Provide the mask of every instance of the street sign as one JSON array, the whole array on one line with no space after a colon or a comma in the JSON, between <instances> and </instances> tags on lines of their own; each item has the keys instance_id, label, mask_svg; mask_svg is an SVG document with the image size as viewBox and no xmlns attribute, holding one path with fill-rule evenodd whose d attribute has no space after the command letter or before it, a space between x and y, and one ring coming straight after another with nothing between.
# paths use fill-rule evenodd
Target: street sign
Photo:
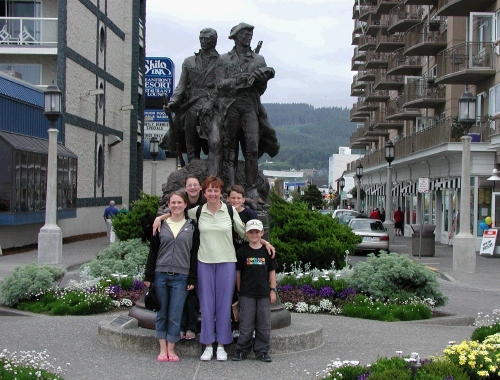
<instances>
[{"instance_id":1,"label":"street sign","mask_svg":"<svg viewBox=\"0 0 500 380\"><path fill-rule=\"evenodd\" d=\"M418 188L418 192L421 193L428 193L429 191L429 178L419 178Z\"/></svg>"},{"instance_id":2,"label":"street sign","mask_svg":"<svg viewBox=\"0 0 500 380\"><path fill-rule=\"evenodd\" d=\"M498 230L496 229L488 229L483 232L483 236L480 249L480 255L493 255L494 253L496 241L497 234Z\"/></svg>"},{"instance_id":3,"label":"street sign","mask_svg":"<svg viewBox=\"0 0 500 380\"><path fill-rule=\"evenodd\" d=\"M341 193L341 200L346 200L347 198L347 192L343 191Z\"/></svg>"}]
</instances>

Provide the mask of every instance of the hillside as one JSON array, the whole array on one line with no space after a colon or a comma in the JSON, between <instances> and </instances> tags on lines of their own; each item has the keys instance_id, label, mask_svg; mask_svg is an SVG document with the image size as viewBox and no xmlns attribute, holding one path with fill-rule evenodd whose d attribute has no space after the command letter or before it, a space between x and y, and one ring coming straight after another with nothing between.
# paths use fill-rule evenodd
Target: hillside
<instances>
[{"instance_id":1,"label":"hillside","mask_svg":"<svg viewBox=\"0 0 500 380\"><path fill-rule=\"evenodd\" d=\"M356 124L349 121L350 114L348 108L332 107L315 108L307 104L285 104L269 103L264 105L270 122L275 129L281 146L280 153L271 160L275 163L271 167L276 170L282 169L323 168L328 167L328 157L338 152L338 146L349 146L349 138L356 129ZM265 161L266 156L260 160Z\"/></svg>"}]
</instances>

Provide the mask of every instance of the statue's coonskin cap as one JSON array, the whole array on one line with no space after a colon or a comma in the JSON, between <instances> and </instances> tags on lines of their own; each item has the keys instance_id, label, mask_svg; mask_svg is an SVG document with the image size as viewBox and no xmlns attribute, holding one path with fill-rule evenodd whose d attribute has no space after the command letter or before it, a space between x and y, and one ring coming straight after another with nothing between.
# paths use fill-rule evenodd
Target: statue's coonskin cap
<instances>
[{"instance_id":1,"label":"statue's coonskin cap","mask_svg":"<svg viewBox=\"0 0 500 380\"><path fill-rule=\"evenodd\" d=\"M230 32L229 39L233 39L237 33L241 31L246 29L253 30L254 28L254 26L243 22L233 27Z\"/></svg>"}]
</instances>

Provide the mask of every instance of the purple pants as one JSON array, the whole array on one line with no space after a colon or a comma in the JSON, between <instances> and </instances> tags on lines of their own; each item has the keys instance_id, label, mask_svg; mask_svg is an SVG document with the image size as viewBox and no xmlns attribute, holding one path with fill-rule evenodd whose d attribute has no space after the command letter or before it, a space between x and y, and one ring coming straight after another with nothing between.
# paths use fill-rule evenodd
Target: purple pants
<instances>
[{"instance_id":1,"label":"purple pants","mask_svg":"<svg viewBox=\"0 0 500 380\"><path fill-rule=\"evenodd\" d=\"M211 344L216 341L220 344L226 345L233 342L233 338L231 330L231 308L233 293L235 287L236 271L234 262L229 262L213 264L198 262L198 295L200 303L201 315L201 331L199 340L203 345Z\"/></svg>"}]
</instances>

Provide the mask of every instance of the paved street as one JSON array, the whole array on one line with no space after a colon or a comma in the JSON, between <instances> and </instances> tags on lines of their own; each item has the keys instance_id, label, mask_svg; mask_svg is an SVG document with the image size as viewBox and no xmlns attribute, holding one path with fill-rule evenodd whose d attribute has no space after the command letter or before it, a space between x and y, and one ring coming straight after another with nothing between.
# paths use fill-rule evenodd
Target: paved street
<instances>
[{"instance_id":1,"label":"paved street","mask_svg":"<svg viewBox=\"0 0 500 380\"><path fill-rule=\"evenodd\" d=\"M19 315L6 315L13 310L0 307L0 349L47 351L57 364L71 363L65 379L221 379L254 379L258 377L268 377L276 379L313 379L315 373L324 370L331 361L337 358L344 360L357 360L368 364L380 356L394 356L399 349L406 354L416 351L423 357L441 353L450 340L461 341L469 338L474 328L470 326L458 325L460 319L451 322L444 318L436 318L430 321L389 323L336 316L292 314L292 321L311 321L323 325L324 345L312 350L285 354L273 355L273 363L261 363L251 359L240 362L200 362L197 357L181 357L180 363L157 363L155 355L138 351L131 351L113 348L99 343L97 327L103 316L71 317L52 317L27 313ZM421 258L421 262L439 271L441 288L449 298L449 304L439 310L461 317L476 317L478 312L489 313L500 306L500 280L498 274L500 263L498 258L477 257L477 274L454 273L452 269L452 247L437 244L435 257ZM69 268L68 276L77 276L78 265L91 259L107 245L106 237L63 245L63 267ZM36 260L36 251L12 255L0 256L0 280L18 266ZM401 253L411 253L411 238L397 237L391 250ZM350 263L354 263L364 260L364 256L350 256Z\"/></svg>"}]
</instances>

